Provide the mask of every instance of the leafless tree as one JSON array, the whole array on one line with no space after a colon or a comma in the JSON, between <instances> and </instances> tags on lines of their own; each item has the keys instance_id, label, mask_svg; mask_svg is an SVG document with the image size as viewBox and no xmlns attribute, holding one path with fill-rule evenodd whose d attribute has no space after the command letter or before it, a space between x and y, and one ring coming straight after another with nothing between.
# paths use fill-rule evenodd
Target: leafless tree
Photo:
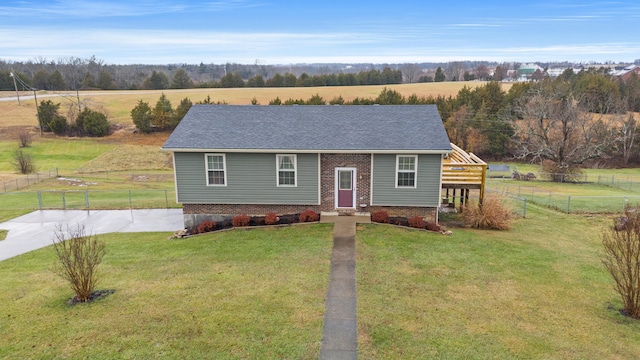
<instances>
[{"instance_id":1,"label":"leafless tree","mask_svg":"<svg viewBox=\"0 0 640 360\"><path fill-rule=\"evenodd\" d=\"M402 67L402 71L404 75L405 80L409 83L413 83L417 81L420 76L422 72L422 70L418 65L414 64L406 64Z\"/></svg>"},{"instance_id":2,"label":"leafless tree","mask_svg":"<svg viewBox=\"0 0 640 360\"><path fill-rule=\"evenodd\" d=\"M464 63L465 62L456 61L452 61L454 62L450 62L446 68L445 73L447 82L448 81L458 81L460 80L462 76L461 76L466 67Z\"/></svg>"},{"instance_id":3,"label":"leafless tree","mask_svg":"<svg viewBox=\"0 0 640 360\"><path fill-rule=\"evenodd\" d=\"M622 122L621 123L618 128L618 135L616 139L616 145L619 151L622 155L624 164L627 164L632 154L636 147L635 140L637 136L638 126L633 113L629 113L627 120Z\"/></svg>"},{"instance_id":4,"label":"leafless tree","mask_svg":"<svg viewBox=\"0 0 640 360\"><path fill-rule=\"evenodd\" d=\"M541 162L545 160L552 165L548 171L559 175L551 179L558 181L566 180L564 174L572 174L578 166L588 160L606 156L606 150L612 145L615 138L613 133L608 125L602 121L595 120L590 114L579 109L577 103L571 96L567 88L560 86L547 86L541 85L535 92L524 97L516 107L517 118L514 122L515 135L514 140L517 146L516 157L522 160L529 160L533 162Z\"/></svg>"}]
</instances>

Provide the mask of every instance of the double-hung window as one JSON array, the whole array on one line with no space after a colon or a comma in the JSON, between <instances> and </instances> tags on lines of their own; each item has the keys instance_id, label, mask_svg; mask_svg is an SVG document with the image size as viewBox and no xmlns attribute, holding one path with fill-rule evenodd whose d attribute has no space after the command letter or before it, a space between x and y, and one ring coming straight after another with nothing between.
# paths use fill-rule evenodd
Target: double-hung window
<instances>
[{"instance_id":1,"label":"double-hung window","mask_svg":"<svg viewBox=\"0 0 640 360\"><path fill-rule=\"evenodd\" d=\"M416 188L417 161L417 155L397 155L396 160L396 187L404 187Z\"/></svg>"},{"instance_id":2,"label":"double-hung window","mask_svg":"<svg viewBox=\"0 0 640 360\"><path fill-rule=\"evenodd\" d=\"M297 182L297 158L295 154L291 155L276 154L277 170L277 186L296 186Z\"/></svg>"},{"instance_id":3,"label":"double-hung window","mask_svg":"<svg viewBox=\"0 0 640 360\"><path fill-rule=\"evenodd\" d=\"M206 161L207 185L212 186L226 186L226 161L225 154L205 154Z\"/></svg>"}]
</instances>

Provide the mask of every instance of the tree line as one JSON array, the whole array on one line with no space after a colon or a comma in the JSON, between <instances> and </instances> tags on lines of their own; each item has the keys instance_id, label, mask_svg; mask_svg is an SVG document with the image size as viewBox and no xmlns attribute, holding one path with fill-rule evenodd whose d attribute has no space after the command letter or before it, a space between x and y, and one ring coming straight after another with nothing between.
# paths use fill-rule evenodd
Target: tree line
<instances>
[{"instance_id":1,"label":"tree line","mask_svg":"<svg viewBox=\"0 0 640 360\"><path fill-rule=\"evenodd\" d=\"M504 160L515 159L541 164L552 180L569 181L586 165L604 165L604 160L619 165L640 161L640 148L637 139L639 135L636 114L640 109L640 78L634 74L625 82L598 70L582 71L576 74L569 70L555 79L545 78L538 82L514 83L508 91L503 91L500 83L492 82L473 88L463 87L456 96L420 96L413 94L407 97L392 89L384 88L376 98L356 98L348 102L340 95L328 100L317 94L307 99L288 98L283 100L277 97L268 101L268 105L411 105L436 104L448 135L455 144L484 158ZM250 102L254 105L260 105L255 98Z\"/></svg>"}]
</instances>

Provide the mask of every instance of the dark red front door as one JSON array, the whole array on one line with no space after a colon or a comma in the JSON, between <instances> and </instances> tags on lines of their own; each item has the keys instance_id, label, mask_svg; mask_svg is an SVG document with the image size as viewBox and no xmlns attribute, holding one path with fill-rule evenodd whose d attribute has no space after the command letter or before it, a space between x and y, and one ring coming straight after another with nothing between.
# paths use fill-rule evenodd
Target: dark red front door
<instances>
[{"instance_id":1,"label":"dark red front door","mask_svg":"<svg viewBox=\"0 0 640 360\"><path fill-rule=\"evenodd\" d=\"M338 207L345 208L353 208L353 170L338 170Z\"/></svg>"}]
</instances>

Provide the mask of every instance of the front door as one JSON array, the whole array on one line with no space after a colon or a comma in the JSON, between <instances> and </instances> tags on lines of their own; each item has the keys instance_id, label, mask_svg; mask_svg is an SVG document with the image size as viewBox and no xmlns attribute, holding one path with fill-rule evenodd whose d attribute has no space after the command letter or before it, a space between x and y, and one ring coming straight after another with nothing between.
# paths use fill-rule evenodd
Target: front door
<instances>
[{"instance_id":1,"label":"front door","mask_svg":"<svg viewBox=\"0 0 640 360\"><path fill-rule=\"evenodd\" d=\"M355 186L354 182L355 178L355 169L349 168L336 168L336 183L337 195L336 208L354 208L355 196Z\"/></svg>"}]
</instances>

